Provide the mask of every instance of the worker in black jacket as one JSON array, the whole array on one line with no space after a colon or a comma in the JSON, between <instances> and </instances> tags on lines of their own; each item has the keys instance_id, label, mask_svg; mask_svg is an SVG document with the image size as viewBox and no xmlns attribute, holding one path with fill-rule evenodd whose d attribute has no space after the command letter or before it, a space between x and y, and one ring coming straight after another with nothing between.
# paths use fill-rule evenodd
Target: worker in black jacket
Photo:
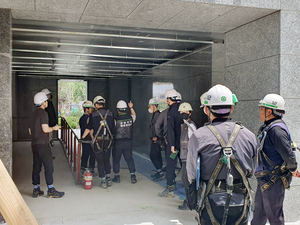
<instances>
[{"instance_id":1,"label":"worker in black jacket","mask_svg":"<svg viewBox=\"0 0 300 225\"><path fill-rule=\"evenodd\" d=\"M167 119L167 140L166 157L167 165L166 170L167 188L162 192L157 194L160 197L175 197L174 193L175 187L175 180L176 176L175 173L175 169L177 162L177 157L180 150L180 143L181 123L180 114L178 110L180 101L181 97L177 91L173 89L169 89L171 90L166 91L166 97L169 107Z\"/></svg>"}]
</instances>

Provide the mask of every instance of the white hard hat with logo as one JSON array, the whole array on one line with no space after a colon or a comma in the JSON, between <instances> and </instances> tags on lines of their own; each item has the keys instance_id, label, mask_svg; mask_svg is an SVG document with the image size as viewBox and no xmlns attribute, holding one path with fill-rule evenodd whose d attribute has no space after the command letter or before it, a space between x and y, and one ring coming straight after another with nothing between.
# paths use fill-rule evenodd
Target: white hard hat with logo
<instances>
[{"instance_id":1,"label":"white hard hat with logo","mask_svg":"<svg viewBox=\"0 0 300 225\"><path fill-rule=\"evenodd\" d=\"M182 103L181 103L178 110L180 112L189 111L193 111L193 110L190 104L186 102Z\"/></svg>"},{"instance_id":2,"label":"white hard hat with logo","mask_svg":"<svg viewBox=\"0 0 300 225\"><path fill-rule=\"evenodd\" d=\"M178 92L174 89L170 89L168 90L167 90L165 94L165 98L171 98L171 100L176 100L176 99L178 96Z\"/></svg>"},{"instance_id":3,"label":"white hard hat with logo","mask_svg":"<svg viewBox=\"0 0 300 225\"><path fill-rule=\"evenodd\" d=\"M151 98L149 101L148 105L158 105L159 104L157 100L157 98Z\"/></svg>"},{"instance_id":4,"label":"white hard hat with logo","mask_svg":"<svg viewBox=\"0 0 300 225\"><path fill-rule=\"evenodd\" d=\"M48 100L48 98L44 92L37 92L39 93L35 94L34 99L34 104L36 105L40 105L44 102Z\"/></svg>"},{"instance_id":5,"label":"white hard hat with logo","mask_svg":"<svg viewBox=\"0 0 300 225\"><path fill-rule=\"evenodd\" d=\"M106 102L104 98L103 97L99 95L100 96L96 96L93 101L94 105L96 103L103 103L104 104Z\"/></svg>"},{"instance_id":6,"label":"white hard hat with logo","mask_svg":"<svg viewBox=\"0 0 300 225\"><path fill-rule=\"evenodd\" d=\"M200 108L203 108L204 107L204 103L207 92L203 93L200 97L200 104L201 102Z\"/></svg>"},{"instance_id":7,"label":"white hard hat with logo","mask_svg":"<svg viewBox=\"0 0 300 225\"><path fill-rule=\"evenodd\" d=\"M44 89L40 92L43 92L47 95L51 93L48 89Z\"/></svg>"},{"instance_id":8,"label":"white hard hat with logo","mask_svg":"<svg viewBox=\"0 0 300 225\"><path fill-rule=\"evenodd\" d=\"M177 95L176 99L177 101L181 101L182 99L182 97L180 93L178 92L177 91Z\"/></svg>"},{"instance_id":9,"label":"white hard hat with logo","mask_svg":"<svg viewBox=\"0 0 300 225\"><path fill-rule=\"evenodd\" d=\"M116 106L117 109L126 109L127 107L127 103L123 100L119 100Z\"/></svg>"},{"instance_id":10,"label":"white hard hat with logo","mask_svg":"<svg viewBox=\"0 0 300 225\"><path fill-rule=\"evenodd\" d=\"M285 102L282 96L281 96L277 94L268 94L262 99L264 100L260 100L259 105L259 107L263 106L263 107L277 110L281 110L285 111Z\"/></svg>"},{"instance_id":11,"label":"white hard hat with logo","mask_svg":"<svg viewBox=\"0 0 300 225\"><path fill-rule=\"evenodd\" d=\"M209 106L215 106L230 105L234 105L237 100L234 103L233 100L233 95L229 88L228 88L225 86L219 84L214 86L210 89L209 89L204 98L204 105Z\"/></svg>"},{"instance_id":12,"label":"white hard hat with logo","mask_svg":"<svg viewBox=\"0 0 300 225\"><path fill-rule=\"evenodd\" d=\"M92 102L88 100L84 102L83 101L82 107L85 108L94 108L94 106Z\"/></svg>"}]
</instances>

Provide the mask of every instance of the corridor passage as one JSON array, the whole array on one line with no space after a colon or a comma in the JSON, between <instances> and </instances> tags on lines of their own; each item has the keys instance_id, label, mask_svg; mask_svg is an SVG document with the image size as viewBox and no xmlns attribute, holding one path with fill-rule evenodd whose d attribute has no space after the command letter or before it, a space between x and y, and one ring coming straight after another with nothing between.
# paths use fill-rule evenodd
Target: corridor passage
<instances>
[{"instance_id":1,"label":"corridor passage","mask_svg":"<svg viewBox=\"0 0 300 225\"><path fill-rule=\"evenodd\" d=\"M138 224L147 225L195 225L194 217L196 213L189 211L181 211L176 208L182 203L178 196L172 199L169 199L157 197L157 193L162 191L163 187L153 182L141 174L137 173L137 178L138 182L135 184L130 184L130 176L125 163L121 163L121 184L114 183L109 189L105 190L99 187L100 182L98 177L93 178L93 186L92 190L84 190L81 185L75 185L61 145L57 140L53 149L54 163L54 185L57 190L66 192L64 197L60 199L49 199L44 196L39 197L35 199L31 197L33 187L31 183L32 157L30 142L14 142L13 147L14 151L13 158L13 179L27 204L38 221L42 225L62 224L77 225L134 225ZM148 163L148 160L138 156L134 156L137 163L137 172L140 172L138 167ZM41 189L45 191L47 190L43 173L41 173Z\"/></svg>"}]
</instances>

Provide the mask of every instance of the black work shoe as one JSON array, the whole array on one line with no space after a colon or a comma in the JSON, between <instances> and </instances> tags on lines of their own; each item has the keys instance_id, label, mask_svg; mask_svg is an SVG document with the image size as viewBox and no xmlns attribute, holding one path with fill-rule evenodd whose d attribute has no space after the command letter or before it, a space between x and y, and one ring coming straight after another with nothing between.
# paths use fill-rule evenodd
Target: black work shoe
<instances>
[{"instance_id":1,"label":"black work shoe","mask_svg":"<svg viewBox=\"0 0 300 225\"><path fill-rule=\"evenodd\" d=\"M120 183L120 175L115 175L115 176L112 180L113 182Z\"/></svg>"},{"instance_id":2,"label":"black work shoe","mask_svg":"<svg viewBox=\"0 0 300 225\"><path fill-rule=\"evenodd\" d=\"M34 188L33 190L33 194L32 197L35 198L36 198L40 196L44 195L44 191L40 190L39 186L38 188Z\"/></svg>"},{"instance_id":3,"label":"black work shoe","mask_svg":"<svg viewBox=\"0 0 300 225\"><path fill-rule=\"evenodd\" d=\"M169 186L162 192L158 193L158 196L161 197L174 198L175 196L174 192L174 188L173 184L172 186L167 185Z\"/></svg>"},{"instance_id":4,"label":"black work shoe","mask_svg":"<svg viewBox=\"0 0 300 225\"><path fill-rule=\"evenodd\" d=\"M107 189L107 185L108 187L106 180L101 180L100 187L104 189Z\"/></svg>"},{"instance_id":5,"label":"black work shoe","mask_svg":"<svg viewBox=\"0 0 300 225\"><path fill-rule=\"evenodd\" d=\"M159 175L159 172L155 172L157 173L151 175L151 178L155 178L157 175L158 173Z\"/></svg>"},{"instance_id":6,"label":"black work shoe","mask_svg":"<svg viewBox=\"0 0 300 225\"><path fill-rule=\"evenodd\" d=\"M189 210L189 206L188 208L187 203L185 199L183 203L183 204L178 206L178 209L181 210Z\"/></svg>"},{"instance_id":7,"label":"black work shoe","mask_svg":"<svg viewBox=\"0 0 300 225\"><path fill-rule=\"evenodd\" d=\"M55 145L53 140L51 140L50 143L51 147L53 147Z\"/></svg>"},{"instance_id":8,"label":"black work shoe","mask_svg":"<svg viewBox=\"0 0 300 225\"><path fill-rule=\"evenodd\" d=\"M137 183L136 175L132 174L134 175L131 175L131 182L132 184Z\"/></svg>"},{"instance_id":9,"label":"black work shoe","mask_svg":"<svg viewBox=\"0 0 300 225\"><path fill-rule=\"evenodd\" d=\"M106 178L107 185L108 187L112 186L112 179L109 177Z\"/></svg>"},{"instance_id":10,"label":"black work shoe","mask_svg":"<svg viewBox=\"0 0 300 225\"><path fill-rule=\"evenodd\" d=\"M50 198L59 198L63 197L65 193L64 192L60 192L58 191L53 187L54 188L49 188L47 192L47 197Z\"/></svg>"},{"instance_id":11,"label":"black work shoe","mask_svg":"<svg viewBox=\"0 0 300 225\"><path fill-rule=\"evenodd\" d=\"M165 176L163 172L159 173L157 173L155 177L153 179L154 182L159 181L165 178Z\"/></svg>"}]
</instances>

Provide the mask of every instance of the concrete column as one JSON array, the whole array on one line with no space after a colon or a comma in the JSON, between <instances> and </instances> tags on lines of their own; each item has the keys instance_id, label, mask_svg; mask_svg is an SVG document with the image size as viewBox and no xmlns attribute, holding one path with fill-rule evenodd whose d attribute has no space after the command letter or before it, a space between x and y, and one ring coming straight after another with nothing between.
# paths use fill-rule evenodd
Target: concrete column
<instances>
[{"instance_id":1,"label":"concrete column","mask_svg":"<svg viewBox=\"0 0 300 225\"><path fill-rule=\"evenodd\" d=\"M0 157L4 164L10 174L12 174L12 89L11 82L12 84L11 69L11 39L12 41L11 28L12 22L11 15L11 11L8 9L0 9L0 106L1 104L0 111Z\"/></svg>"}]
</instances>

